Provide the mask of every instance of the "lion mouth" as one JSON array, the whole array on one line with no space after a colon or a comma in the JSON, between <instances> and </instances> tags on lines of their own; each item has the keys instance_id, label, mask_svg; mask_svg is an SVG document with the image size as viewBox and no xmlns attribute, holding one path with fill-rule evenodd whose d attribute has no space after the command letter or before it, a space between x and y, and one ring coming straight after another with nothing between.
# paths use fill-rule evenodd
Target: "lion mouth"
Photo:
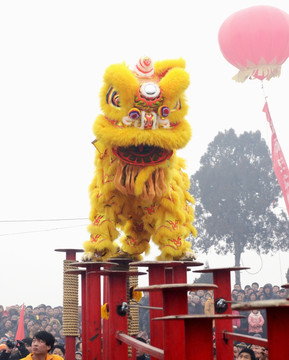
<instances>
[{"instance_id":1,"label":"lion mouth","mask_svg":"<svg viewBox=\"0 0 289 360\"><path fill-rule=\"evenodd\" d=\"M115 156L116 156L124 162L131 165L141 166L145 166L161 164L167 160L172 156L173 152L172 150L167 150L163 148L159 147L144 145L142 144L138 146L121 147L113 148L112 150Z\"/></svg>"}]
</instances>

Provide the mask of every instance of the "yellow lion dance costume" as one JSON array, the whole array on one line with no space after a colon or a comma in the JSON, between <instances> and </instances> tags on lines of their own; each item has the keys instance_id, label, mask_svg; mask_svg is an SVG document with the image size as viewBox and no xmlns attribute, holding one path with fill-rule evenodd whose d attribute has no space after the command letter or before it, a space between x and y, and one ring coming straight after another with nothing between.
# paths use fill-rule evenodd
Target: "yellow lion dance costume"
<instances>
[{"instance_id":1,"label":"yellow lion dance costume","mask_svg":"<svg viewBox=\"0 0 289 360\"><path fill-rule=\"evenodd\" d=\"M188 191L190 185L188 177L182 170L185 162L176 156L176 149L184 148L191 136L191 128L184 118L188 109L184 93L189 84L189 76L185 69L184 59L159 61L153 65L150 58L145 57L140 60L133 71L124 64L111 65L106 71L104 77L104 84L101 91L101 106L103 113L96 118L93 129L96 136L94 143L96 149L96 173L90 188L91 209L90 216L91 223L88 228L91 235L90 240L85 242L83 260L107 259L111 257L126 254L135 259L140 259L143 252L148 253L150 237L157 244L161 252L158 260L194 259L191 243L185 240L191 232L196 237L196 230L193 226L194 212L190 203L195 203ZM124 233L119 240L121 249L115 241L119 236L118 228Z\"/></svg>"}]
</instances>

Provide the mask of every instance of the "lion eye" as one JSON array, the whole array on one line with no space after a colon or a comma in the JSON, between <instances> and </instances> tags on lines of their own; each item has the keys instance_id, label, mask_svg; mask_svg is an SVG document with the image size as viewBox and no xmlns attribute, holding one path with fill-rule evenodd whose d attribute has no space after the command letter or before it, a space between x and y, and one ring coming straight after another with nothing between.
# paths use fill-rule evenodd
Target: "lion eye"
<instances>
[{"instance_id":1,"label":"lion eye","mask_svg":"<svg viewBox=\"0 0 289 360\"><path fill-rule=\"evenodd\" d=\"M181 101L179 98L175 106L172 110L172 111L176 111L181 109Z\"/></svg>"},{"instance_id":2,"label":"lion eye","mask_svg":"<svg viewBox=\"0 0 289 360\"><path fill-rule=\"evenodd\" d=\"M107 104L111 105L115 107L120 107L119 94L115 91L116 90L112 87L111 86L106 95L106 100Z\"/></svg>"}]
</instances>

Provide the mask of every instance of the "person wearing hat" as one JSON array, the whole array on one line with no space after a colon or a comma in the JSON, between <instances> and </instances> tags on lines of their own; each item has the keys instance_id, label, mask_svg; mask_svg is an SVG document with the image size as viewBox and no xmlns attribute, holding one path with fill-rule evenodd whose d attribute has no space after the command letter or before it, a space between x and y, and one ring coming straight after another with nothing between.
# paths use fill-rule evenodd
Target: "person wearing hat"
<instances>
[{"instance_id":1,"label":"person wearing hat","mask_svg":"<svg viewBox=\"0 0 289 360\"><path fill-rule=\"evenodd\" d=\"M9 349L5 344L1 344L0 347L0 360L8 360L11 354L12 349Z\"/></svg>"},{"instance_id":2,"label":"person wearing hat","mask_svg":"<svg viewBox=\"0 0 289 360\"><path fill-rule=\"evenodd\" d=\"M279 295L280 299L286 299L287 297L287 292L285 288L283 288L279 290Z\"/></svg>"},{"instance_id":3,"label":"person wearing hat","mask_svg":"<svg viewBox=\"0 0 289 360\"><path fill-rule=\"evenodd\" d=\"M243 348L245 349L241 350L238 356L237 360L256 360L255 354L253 350L249 348Z\"/></svg>"},{"instance_id":4,"label":"person wearing hat","mask_svg":"<svg viewBox=\"0 0 289 360\"><path fill-rule=\"evenodd\" d=\"M248 346L247 345L245 342L240 342L242 343L237 343L236 346L238 348L239 352Z\"/></svg>"}]
</instances>

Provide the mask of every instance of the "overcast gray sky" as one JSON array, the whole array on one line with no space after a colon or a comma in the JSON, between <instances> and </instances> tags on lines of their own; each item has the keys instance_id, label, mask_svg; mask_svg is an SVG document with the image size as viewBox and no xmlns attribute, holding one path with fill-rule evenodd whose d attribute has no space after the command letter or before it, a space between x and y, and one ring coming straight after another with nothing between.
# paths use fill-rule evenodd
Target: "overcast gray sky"
<instances>
[{"instance_id":1,"label":"overcast gray sky","mask_svg":"<svg viewBox=\"0 0 289 360\"><path fill-rule=\"evenodd\" d=\"M0 2L0 148L1 152L0 207L0 229L1 251L0 274L6 291L1 291L0 304L9 305L20 303L36 305L43 302L54 306L62 303L62 268L63 254L54 252L55 248L82 248L82 244L88 237L86 227L89 210L88 187L93 175L94 147L90 144L93 140L92 125L99 111L98 96L105 68L113 63L125 62L132 67L142 55L148 55L154 60L183 57L187 63L187 69L191 77L191 85L187 94L190 107L188 118L193 130L193 136L188 146L178 153L187 160L187 170L190 175L198 169L200 157L218 132L232 127L239 133L259 129L270 147L270 129L263 112L264 97L259 81L248 81L241 85L231 80L237 70L224 59L219 49L217 38L219 28L224 20L234 12L249 6L263 4L273 5L289 13L289 4L287 0L280 1L228 0L196 2L182 0L176 1L73 1L5 0ZM285 157L289 160L288 124L289 63L283 64L281 77L264 83L273 120ZM279 253L272 257L247 256L245 266L251 266L256 275L244 274L245 279L283 283L288 265L288 255ZM233 257L212 255L198 254L198 260L203 261L209 260L210 266L233 265ZM85 220L14 222L20 220L36 220L79 219ZM154 251L149 257L154 258Z\"/></svg>"}]
</instances>

